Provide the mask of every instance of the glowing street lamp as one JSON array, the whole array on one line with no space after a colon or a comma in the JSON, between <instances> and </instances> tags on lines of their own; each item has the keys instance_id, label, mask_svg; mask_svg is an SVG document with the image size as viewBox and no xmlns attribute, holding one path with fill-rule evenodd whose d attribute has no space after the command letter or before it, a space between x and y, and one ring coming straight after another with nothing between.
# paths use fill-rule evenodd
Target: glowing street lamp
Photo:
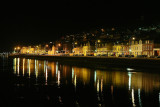
<instances>
[{"instance_id":1,"label":"glowing street lamp","mask_svg":"<svg viewBox=\"0 0 160 107\"><path fill-rule=\"evenodd\" d=\"M21 47L17 47L18 51L20 48Z\"/></svg>"},{"instance_id":2,"label":"glowing street lamp","mask_svg":"<svg viewBox=\"0 0 160 107\"><path fill-rule=\"evenodd\" d=\"M133 37L132 40L135 40L135 37Z\"/></svg>"},{"instance_id":3,"label":"glowing street lamp","mask_svg":"<svg viewBox=\"0 0 160 107\"><path fill-rule=\"evenodd\" d=\"M132 54L131 50L132 52L131 48L132 42L133 39L134 42L135 38L136 37L132 37L132 39L131 37L129 41L130 43L130 50L129 48L130 56Z\"/></svg>"},{"instance_id":4,"label":"glowing street lamp","mask_svg":"<svg viewBox=\"0 0 160 107\"><path fill-rule=\"evenodd\" d=\"M102 41L98 40L96 42L96 50L95 50L97 53L97 46L98 48L97 44L98 46L97 42L100 43Z\"/></svg>"},{"instance_id":5,"label":"glowing street lamp","mask_svg":"<svg viewBox=\"0 0 160 107\"><path fill-rule=\"evenodd\" d=\"M58 47L58 54L59 52L59 47L61 47L61 44L59 42Z\"/></svg>"}]
</instances>

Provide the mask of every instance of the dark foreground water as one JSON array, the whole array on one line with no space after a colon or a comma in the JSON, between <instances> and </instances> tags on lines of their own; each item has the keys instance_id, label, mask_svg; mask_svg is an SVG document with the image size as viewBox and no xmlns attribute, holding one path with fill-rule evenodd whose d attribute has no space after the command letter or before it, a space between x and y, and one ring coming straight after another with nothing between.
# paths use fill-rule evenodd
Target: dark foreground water
<instances>
[{"instance_id":1,"label":"dark foreground water","mask_svg":"<svg viewBox=\"0 0 160 107\"><path fill-rule=\"evenodd\" d=\"M160 106L160 73L156 72L153 70L147 71L149 70L140 70L128 68L123 69L117 68L116 69L110 68L105 71L85 68L66 65L61 64L58 62L52 62L41 60L26 59L20 58L9 59L2 57L0 59L0 85L1 90L0 93L0 101L1 99L0 107L6 106L15 107L24 107L24 106L28 107L32 106L37 107L57 107L61 106L70 107L113 107L113 106L118 107L147 107L145 106L151 107Z\"/></svg>"}]
</instances>

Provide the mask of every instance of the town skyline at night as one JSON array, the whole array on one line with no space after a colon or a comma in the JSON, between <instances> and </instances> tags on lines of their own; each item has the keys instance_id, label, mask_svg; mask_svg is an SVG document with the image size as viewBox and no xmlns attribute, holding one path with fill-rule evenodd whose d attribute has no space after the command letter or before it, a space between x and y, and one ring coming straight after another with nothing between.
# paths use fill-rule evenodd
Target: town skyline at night
<instances>
[{"instance_id":1,"label":"town skyline at night","mask_svg":"<svg viewBox=\"0 0 160 107\"><path fill-rule=\"evenodd\" d=\"M14 46L19 45L28 45L26 44L34 45L48 42L53 41L59 40L61 37L65 37L67 35L73 35L85 33L95 32L96 30L105 29L109 29L116 28L116 30L118 29L122 29L121 33L127 30L131 30L131 32L139 28L144 27L158 26L158 21L152 23L144 23L146 24L143 23L147 21L150 19L145 19L145 17L143 16L139 16L139 18L133 19L124 20L122 19L112 19L110 20L114 23L111 23L106 19L86 20L79 20L59 19L44 19L34 20L39 16L31 17L30 16L30 20L26 19L26 20L22 18L21 14L19 18L18 23L12 23L13 19L10 19L9 22L5 19L6 20L8 24L5 23L4 26L4 31L1 32L3 36L3 39L1 39L1 44L8 44L4 46L1 46L1 52L6 51L10 51L12 50ZM10 31L8 33L4 33L8 31L6 30ZM136 23L134 22L138 21L138 23ZM115 20L115 22L112 21Z\"/></svg>"},{"instance_id":2,"label":"town skyline at night","mask_svg":"<svg viewBox=\"0 0 160 107\"><path fill-rule=\"evenodd\" d=\"M47 4L43 1L36 1L36 5L34 2L25 1L25 3L20 2L16 3L17 5L7 3L7 6L1 2L2 7L0 17L0 82L2 86L1 88L0 105L12 107L13 106L19 107L24 106L47 107L53 106L60 107L64 106L69 107L135 107L156 107L160 106L160 75L159 71L160 67L160 24L159 3L154 1L121 1L112 0L106 1L101 0L93 1L85 1L62 0L58 1L52 1L50 4L47 0Z\"/></svg>"},{"instance_id":3,"label":"town skyline at night","mask_svg":"<svg viewBox=\"0 0 160 107\"><path fill-rule=\"evenodd\" d=\"M160 16L158 13L159 7L154 3L146 2L148 1L142 2L129 2L119 1L121 2L113 1L105 2L103 1L81 2L66 1L58 3L51 6L48 5L43 7L42 9L38 7L30 8L32 10L27 12L23 10L23 8L19 9L20 14L14 13L14 8L10 9L10 11L2 13L0 20L1 24L0 25L1 30L0 34L2 38L1 40L0 51L3 52L7 51L11 51L15 45L38 44L43 42L47 42L57 40L63 36L75 34L85 32L89 32L92 30L96 30L104 28L104 29L116 27L119 27L127 29L139 27L144 26L150 26L160 24Z\"/></svg>"}]
</instances>

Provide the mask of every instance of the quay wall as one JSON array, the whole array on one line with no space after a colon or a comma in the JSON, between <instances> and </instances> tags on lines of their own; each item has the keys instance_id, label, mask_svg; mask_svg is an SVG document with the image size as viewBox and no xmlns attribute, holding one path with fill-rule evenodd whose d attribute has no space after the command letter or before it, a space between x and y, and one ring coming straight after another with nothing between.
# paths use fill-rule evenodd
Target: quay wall
<instances>
[{"instance_id":1,"label":"quay wall","mask_svg":"<svg viewBox=\"0 0 160 107\"><path fill-rule=\"evenodd\" d=\"M78 66L87 67L97 69L106 69L110 67L114 67L129 68L137 68L158 69L156 70L160 69L160 59L152 58L124 58L108 57L86 57L70 56L56 56L40 55L11 55L8 57L13 58L17 57L21 58L32 59L46 60L53 61L57 61L64 64L68 64Z\"/></svg>"}]
</instances>

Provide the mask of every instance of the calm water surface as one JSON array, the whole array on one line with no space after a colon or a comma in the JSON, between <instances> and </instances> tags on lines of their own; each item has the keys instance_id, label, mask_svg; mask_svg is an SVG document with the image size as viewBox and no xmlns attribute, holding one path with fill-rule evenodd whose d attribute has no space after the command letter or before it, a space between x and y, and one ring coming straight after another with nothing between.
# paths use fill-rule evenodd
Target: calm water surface
<instances>
[{"instance_id":1,"label":"calm water surface","mask_svg":"<svg viewBox=\"0 0 160 107\"><path fill-rule=\"evenodd\" d=\"M25 106L49 106L57 107L61 106L74 107L108 107L115 106L121 107L119 106L126 107L144 107L149 106L151 107L156 106L160 106L160 73L155 72L151 71L147 72L140 70L128 68L122 69L114 69L110 68L105 71L85 68L79 67L74 66L64 65L58 62L52 62L45 60L40 60L19 58L9 59L1 57L0 62L0 76L1 90L0 95L1 93L1 99L0 99L3 103L0 104L1 105L22 107Z\"/></svg>"}]
</instances>

